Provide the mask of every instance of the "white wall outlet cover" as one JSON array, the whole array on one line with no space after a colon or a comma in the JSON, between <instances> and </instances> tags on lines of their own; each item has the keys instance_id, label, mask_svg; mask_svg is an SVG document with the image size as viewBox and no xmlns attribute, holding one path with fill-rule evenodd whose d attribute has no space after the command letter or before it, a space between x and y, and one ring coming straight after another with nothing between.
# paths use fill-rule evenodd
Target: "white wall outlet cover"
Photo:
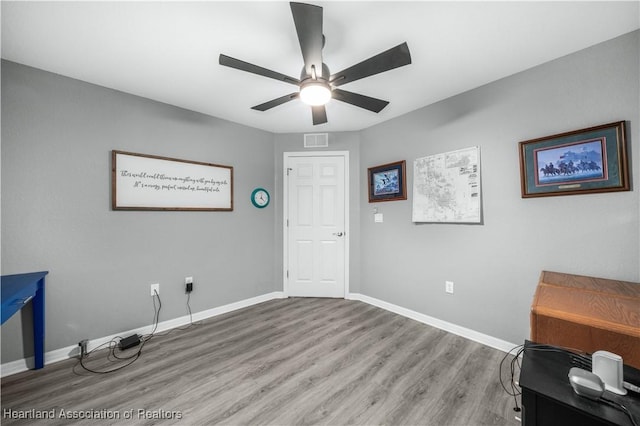
<instances>
[{"instance_id":1,"label":"white wall outlet cover","mask_svg":"<svg viewBox=\"0 0 640 426\"><path fill-rule=\"evenodd\" d=\"M155 283L150 285L150 294L152 297L156 295L156 292L159 296L159 283Z\"/></svg>"},{"instance_id":2,"label":"white wall outlet cover","mask_svg":"<svg viewBox=\"0 0 640 426\"><path fill-rule=\"evenodd\" d=\"M193 282L193 277L185 277L185 284L192 284Z\"/></svg>"},{"instance_id":3,"label":"white wall outlet cover","mask_svg":"<svg viewBox=\"0 0 640 426\"><path fill-rule=\"evenodd\" d=\"M374 214L374 222L377 223L382 223L383 221L383 214L381 213L378 213Z\"/></svg>"}]
</instances>

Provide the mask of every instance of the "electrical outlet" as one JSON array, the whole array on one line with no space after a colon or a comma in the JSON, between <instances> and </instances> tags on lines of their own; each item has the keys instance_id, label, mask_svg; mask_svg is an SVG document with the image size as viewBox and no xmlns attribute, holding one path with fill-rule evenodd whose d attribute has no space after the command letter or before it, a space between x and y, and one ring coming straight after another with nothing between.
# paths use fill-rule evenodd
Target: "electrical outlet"
<instances>
[{"instance_id":1,"label":"electrical outlet","mask_svg":"<svg viewBox=\"0 0 640 426\"><path fill-rule=\"evenodd\" d=\"M150 294L152 297L156 295L157 293L159 296L159 283L155 283L150 285Z\"/></svg>"},{"instance_id":2,"label":"electrical outlet","mask_svg":"<svg viewBox=\"0 0 640 426\"><path fill-rule=\"evenodd\" d=\"M454 283L451 281L445 281L445 289L446 293L454 294Z\"/></svg>"},{"instance_id":3,"label":"electrical outlet","mask_svg":"<svg viewBox=\"0 0 640 426\"><path fill-rule=\"evenodd\" d=\"M192 284L193 282L193 277L185 277L185 285L188 284Z\"/></svg>"}]
</instances>

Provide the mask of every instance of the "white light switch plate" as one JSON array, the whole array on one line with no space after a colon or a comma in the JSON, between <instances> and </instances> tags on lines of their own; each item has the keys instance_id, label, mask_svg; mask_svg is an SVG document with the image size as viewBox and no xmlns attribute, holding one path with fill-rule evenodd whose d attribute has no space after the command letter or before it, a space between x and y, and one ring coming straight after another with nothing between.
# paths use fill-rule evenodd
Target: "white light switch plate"
<instances>
[{"instance_id":1,"label":"white light switch plate","mask_svg":"<svg viewBox=\"0 0 640 426\"><path fill-rule=\"evenodd\" d=\"M445 281L445 291L448 293L453 294L454 292L454 283L451 281Z\"/></svg>"}]
</instances>

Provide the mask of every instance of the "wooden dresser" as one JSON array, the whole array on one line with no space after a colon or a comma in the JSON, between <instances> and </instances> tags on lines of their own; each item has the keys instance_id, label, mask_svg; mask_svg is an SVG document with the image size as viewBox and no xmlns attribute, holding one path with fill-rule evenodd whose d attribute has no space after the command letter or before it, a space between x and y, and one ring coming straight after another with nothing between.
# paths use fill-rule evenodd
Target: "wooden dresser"
<instances>
[{"instance_id":1,"label":"wooden dresser","mask_svg":"<svg viewBox=\"0 0 640 426\"><path fill-rule=\"evenodd\" d=\"M576 349L589 353L599 350L605 350L622 356L624 363L640 370L640 283L629 282L553 272L542 271L532 305L530 318L531 326L531 340L538 343L549 344Z\"/></svg>"}]
</instances>

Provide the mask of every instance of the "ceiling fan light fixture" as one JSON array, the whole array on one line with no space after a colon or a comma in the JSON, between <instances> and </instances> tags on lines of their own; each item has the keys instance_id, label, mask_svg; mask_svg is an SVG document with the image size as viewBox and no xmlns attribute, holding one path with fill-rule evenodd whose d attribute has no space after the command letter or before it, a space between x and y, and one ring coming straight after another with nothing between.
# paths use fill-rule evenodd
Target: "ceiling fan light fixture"
<instances>
[{"instance_id":1,"label":"ceiling fan light fixture","mask_svg":"<svg viewBox=\"0 0 640 426\"><path fill-rule=\"evenodd\" d=\"M328 83L316 80L310 80L301 84L300 91L300 99L305 103L312 106L319 106L327 104L331 98L331 89Z\"/></svg>"},{"instance_id":2,"label":"ceiling fan light fixture","mask_svg":"<svg viewBox=\"0 0 640 426\"><path fill-rule=\"evenodd\" d=\"M326 41L323 31L323 8L315 5L295 2L291 2L290 6L304 64L300 73L300 79L294 78L272 70L221 54L218 61L221 65L295 85L298 91L252 107L253 110L265 111L295 99L300 99L306 104L311 105L313 125L327 123L327 112L324 105L333 99L373 112L378 113L388 105L387 101L343 90L339 86L410 64L411 56L406 42L371 57L332 75L328 67L323 61L322 51Z\"/></svg>"}]
</instances>

